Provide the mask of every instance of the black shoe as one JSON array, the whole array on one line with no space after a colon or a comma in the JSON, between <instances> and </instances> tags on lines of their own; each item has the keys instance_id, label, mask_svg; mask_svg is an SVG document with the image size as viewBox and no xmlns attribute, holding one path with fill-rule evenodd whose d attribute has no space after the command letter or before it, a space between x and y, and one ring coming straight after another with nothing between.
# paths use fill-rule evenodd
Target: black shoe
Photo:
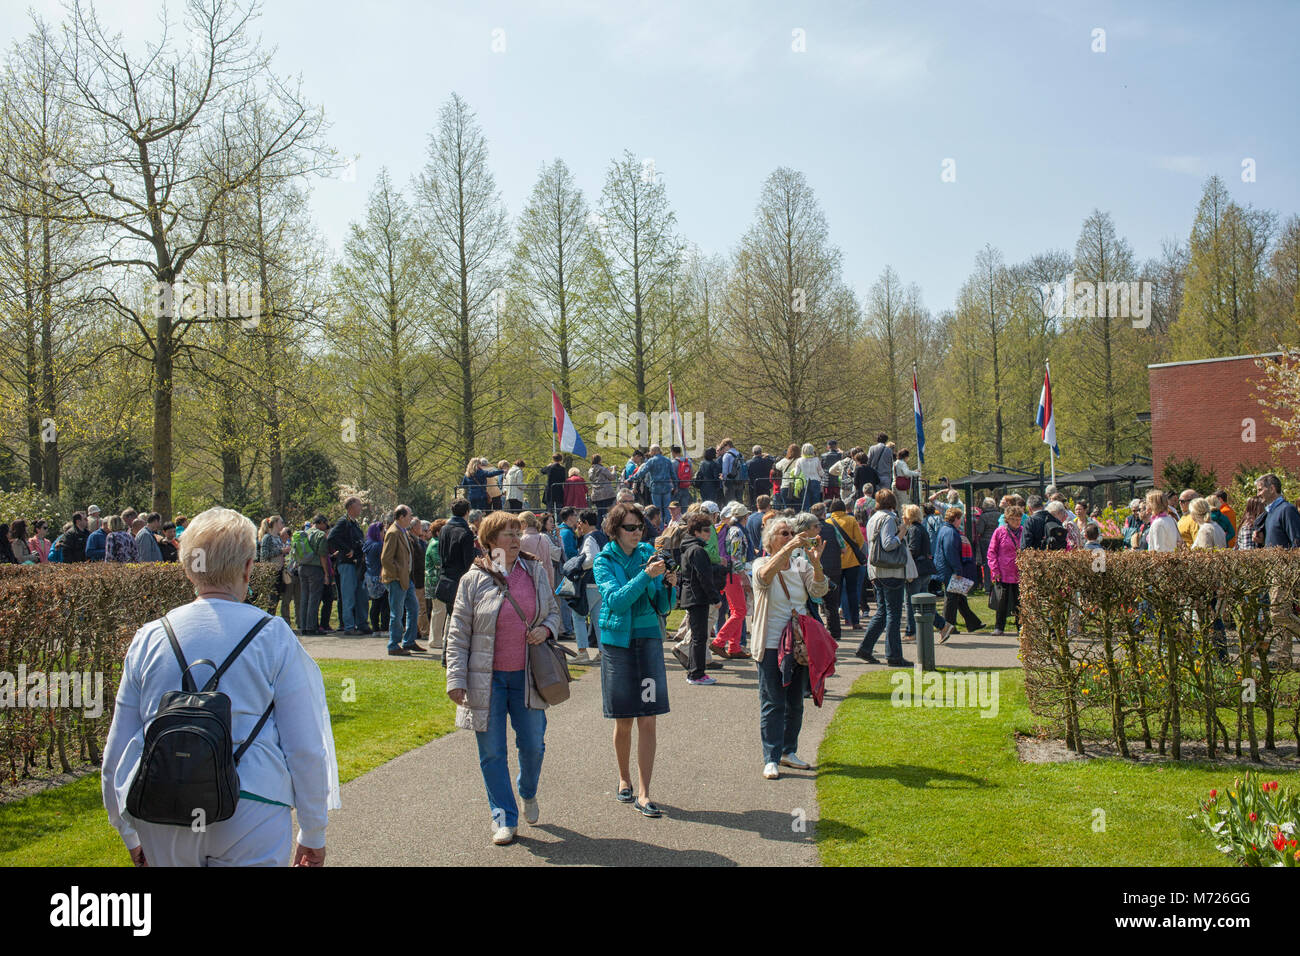
<instances>
[{"instance_id":1,"label":"black shoe","mask_svg":"<svg viewBox=\"0 0 1300 956\"><path fill-rule=\"evenodd\" d=\"M403 648L409 651L423 653L425 652L425 648L420 646L417 642L410 645L402 645Z\"/></svg>"},{"instance_id":2,"label":"black shoe","mask_svg":"<svg viewBox=\"0 0 1300 956\"><path fill-rule=\"evenodd\" d=\"M390 648L387 652L389 656L411 656L410 651L399 646L398 648Z\"/></svg>"},{"instance_id":3,"label":"black shoe","mask_svg":"<svg viewBox=\"0 0 1300 956\"><path fill-rule=\"evenodd\" d=\"M374 633L374 630L367 626L365 626L357 629L361 635L369 635Z\"/></svg>"},{"instance_id":4,"label":"black shoe","mask_svg":"<svg viewBox=\"0 0 1300 956\"><path fill-rule=\"evenodd\" d=\"M860 647L859 649L854 652L854 655L868 664L880 664L879 660L869 653L864 653Z\"/></svg>"},{"instance_id":5,"label":"black shoe","mask_svg":"<svg viewBox=\"0 0 1300 956\"><path fill-rule=\"evenodd\" d=\"M635 798L632 788L630 786L621 789L617 791L616 798L620 803L632 803Z\"/></svg>"},{"instance_id":6,"label":"black shoe","mask_svg":"<svg viewBox=\"0 0 1300 956\"><path fill-rule=\"evenodd\" d=\"M645 817L658 818L662 816L662 813L653 801L646 801L644 804L639 801L635 801L634 805Z\"/></svg>"},{"instance_id":7,"label":"black shoe","mask_svg":"<svg viewBox=\"0 0 1300 956\"><path fill-rule=\"evenodd\" d=\"M342 633L346 636L362 636L365 632L359 629L355 628L347 628Z\"/></svg>"},{"instance_id":8,"label":"black shoe","mask_svg":"<svg viewBox=\"0 0 1300 956\"><path fill-rule=\"evenodd\" d=\"M901 658L897 660L886 660L886 666L891 667L898 668L911 667L911 662Z\"/></svg>"},{"instance_id":9,"label":"black shoe","mask_svg":"<svg viewBox=\"0 0 1300 956\"><path fill-rule=\"evenodd\" d=\"M705 666L707 670L715 670L724 669L724 665L720 662L716 661L707 661Z\"/></svg>"}]
</instances>

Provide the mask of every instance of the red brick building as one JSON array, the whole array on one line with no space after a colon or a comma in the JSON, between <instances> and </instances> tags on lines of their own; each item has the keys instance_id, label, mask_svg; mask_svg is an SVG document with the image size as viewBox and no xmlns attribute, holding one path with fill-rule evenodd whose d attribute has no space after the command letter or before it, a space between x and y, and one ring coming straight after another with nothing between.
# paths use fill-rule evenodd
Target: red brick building
<instances>
[{"instance_id":1,"label":"red brick building","mask_svg":"<svg viewBox=\"0 0 1300 956\"><path fill-rule=\"evenodd\" d=\"M1282 352L1263 355L1243 356L1149 365L1150 416L1153 466L1157 487L1161 486L1162 469L1168 457L1197 459L1203 468L1213 468L1220 485L1230 481L1241 463L1266 464L1272 460L1270 441L1280 436L1279 430L1268 421L1266 410L1259 403L1257 385L1265 379L1263 371L1254 365L1257 358L1277 358ZM1285 453L1279 461L1289 471L1300 472L1300 456Z\"/></svg>"}]
</instances>

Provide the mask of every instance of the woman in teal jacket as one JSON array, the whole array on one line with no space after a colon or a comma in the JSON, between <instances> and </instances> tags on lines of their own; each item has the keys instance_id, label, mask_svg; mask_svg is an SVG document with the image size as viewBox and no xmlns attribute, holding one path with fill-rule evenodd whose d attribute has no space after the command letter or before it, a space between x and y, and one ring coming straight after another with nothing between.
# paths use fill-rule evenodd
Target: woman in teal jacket
<instances>
[{"instance_id":1,"label":"woman in teal jacket","mask_svg":"<svg viewBox=\"0 0 1300 956\"><path fill-rule=\"evenodd\" d=\"M669 711L661 618L674 607L676 577L654 553L653 545L641 541L645 519L639 505L617 503L606 516L604 529L611 539L593 562L594 579L602 601L599 616L601 678L604 716L615 720L614 745L619 777L617 800L634 804L644 816L656 818L663 814L648 796L656 748L656 717ZM633 795L630 770L631 732L634 719L638 728L638 795Z\"/></svg>"}]
</instances>

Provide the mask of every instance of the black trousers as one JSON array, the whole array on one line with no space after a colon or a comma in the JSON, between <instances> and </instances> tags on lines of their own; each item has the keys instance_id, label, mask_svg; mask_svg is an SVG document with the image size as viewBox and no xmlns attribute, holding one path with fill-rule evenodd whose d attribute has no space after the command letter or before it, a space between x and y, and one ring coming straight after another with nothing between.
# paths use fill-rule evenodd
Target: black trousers
<instances>
[{"instance_id":1,"label":"black trousers","mask_svg":"<svg viewBox=\"0 0 1300 956\"><path fill-rule=\"evenodd\" d=\"M995 629L1003 631L1009 614L1013 614L1018 618L1018 603L1019 587L1018 583L1003 583L999 584L1000 596L996 609L996 620Z\"/></svg>"},{"instance_id":2,"label":"black trousers","mask_svg":"<svg viewBox=\"0 0 1300 956\"><path fill-rule=\"evenodd\" d=\"M982 626L981 622L970 607L966 595L953 592L946 592L944 604L943 617L948 623L956 625L959 613L965 625L967 630L972 631Z\"/></svg>"},{"instance_id":3,"label":"black trousers","mask_svg":"<svg viewBox=\"0 0 1300 956\"><path fill-rule=\"evenodd\" d=\"M688 651L690 666L687 676L691 679L698 679L706 675L706 649L709 638L708 628L709 604L698 604L686 608L690 629L690 640Z\"/></svg>"},{"instance_id":4,"label":"black trousers","mask_svg":"<svg viewBox=\"0 0 1300 956\"><path fill-rule=\"evenodd\" d=\"M338 585L336 579L325 586L321 600L319 622L320 629L329 629L333 606Z\"/></svg>"}]
</instances>

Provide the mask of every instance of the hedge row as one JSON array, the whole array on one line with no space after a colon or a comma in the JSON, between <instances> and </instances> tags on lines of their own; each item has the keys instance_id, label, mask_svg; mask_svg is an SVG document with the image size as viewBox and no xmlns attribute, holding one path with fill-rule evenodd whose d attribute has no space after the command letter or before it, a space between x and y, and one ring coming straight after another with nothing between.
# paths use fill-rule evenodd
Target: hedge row
<instances>
[{"instance_id":1,"label":"hedge row","mask_svg":"<svg viewBox=\"0 0 1300 956\"><path fill-rule=\"evenodd\" d=\"M1288 604L1300 595L1300 553L1273 549L1246 552L1224 549L1173 552L1022 552L1018 559L1021 577L1021 652L1031 710L1081 754L1086 740L1108 740L1126 757L1137 739L1147 749L1181 759L1183 740L1204 740L1210 757L1231 745L1240 757L1244 741L1253 760L1258 758L1260 744L1271 750L1285 729L1295 739L1300 731L1300 670L1283 655L1284 632L1272 622L1269 588L1280 586Z\"/></svg>"},{"instance_id":2,"label":"hedge row","mask_svg":"<svg viewBox=\"0 0 1300 956\"><path fill-rule=\"evenodd\" d=\"M110 721L126 648L140 626L193 599L194 589L177 564L95 564L0 567L0 683L0 694L9 693L9 706L0 706L0 784L11 784L31 774L42 757L45 769L66 771L83 762L98 763ZM81 706L49 706L56 685L47 675L75 673L102 680L102 713L92 719ZM276 571L272 566L255 564L253 578L254 601L265 606ZM14 706L20 672L28 675L23 691L27 706ZM35 674L46 675L46 702L41 703Z\"/></svg>"}]
</instances>

